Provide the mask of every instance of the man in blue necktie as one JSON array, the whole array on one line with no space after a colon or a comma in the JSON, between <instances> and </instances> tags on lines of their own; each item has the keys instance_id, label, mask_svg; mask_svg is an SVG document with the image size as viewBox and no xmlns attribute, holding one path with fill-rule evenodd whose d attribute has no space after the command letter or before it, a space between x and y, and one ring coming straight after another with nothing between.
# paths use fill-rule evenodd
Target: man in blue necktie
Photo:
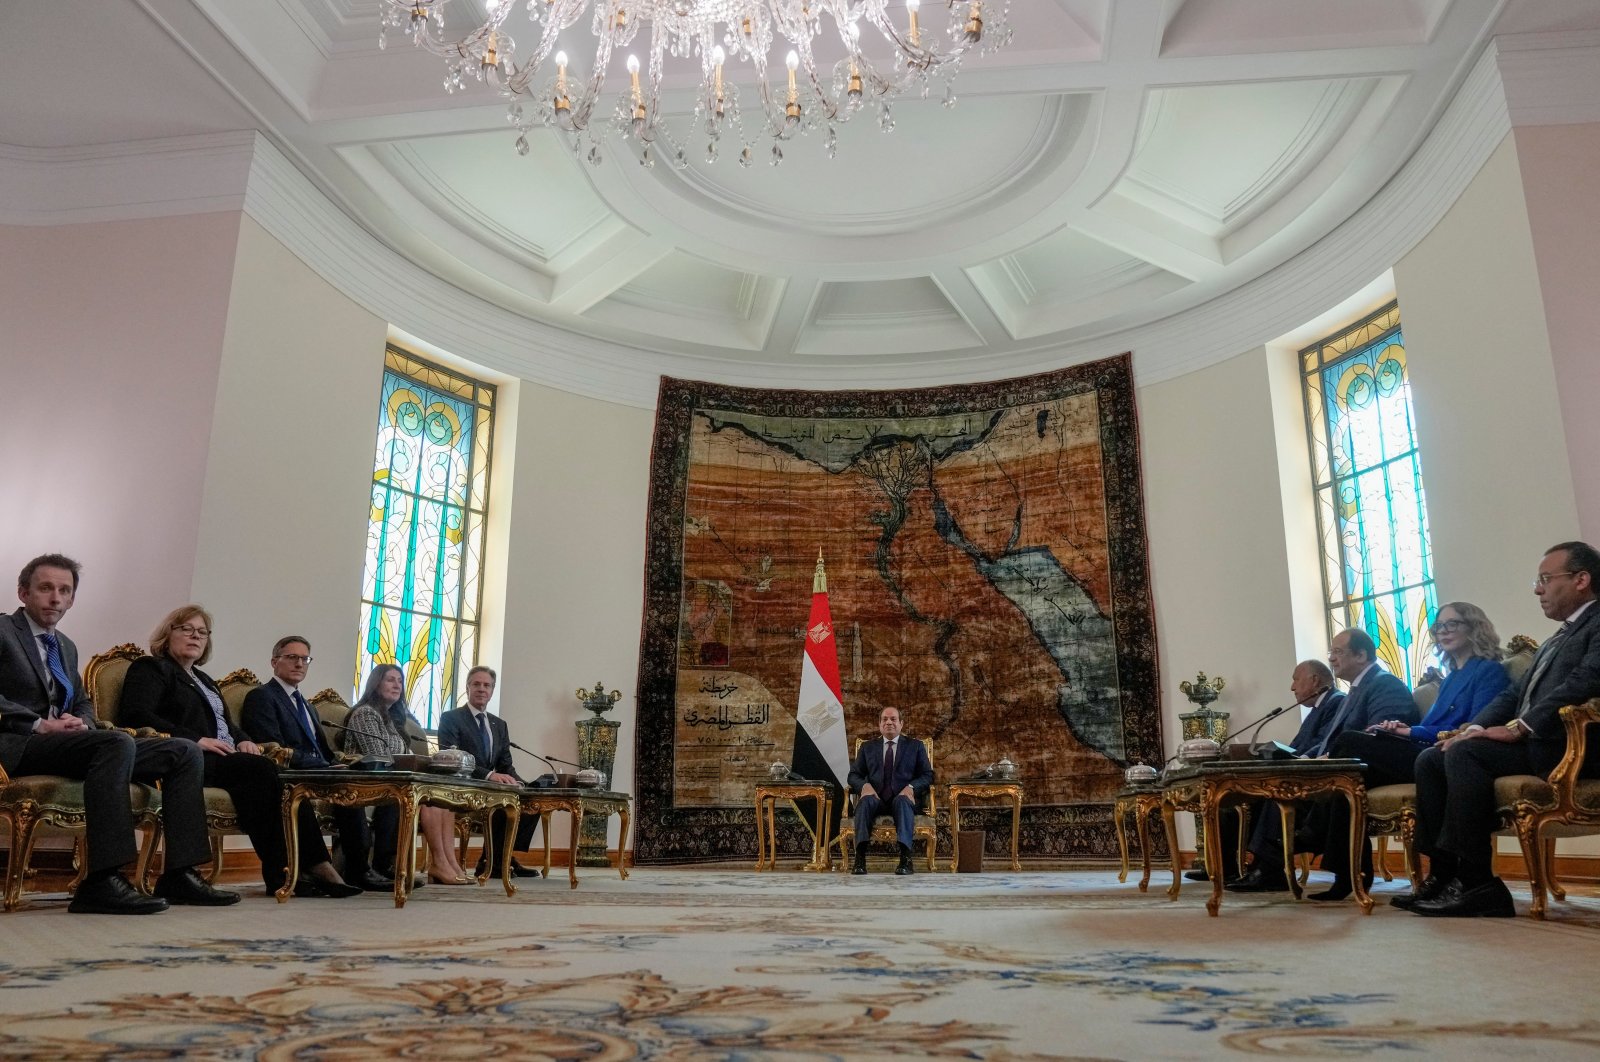
<instances>
[{"instance_id":1,"label":"man in blue necktie","mask_svg":"<svg viewBox=\"0 0 1600 1062\"><path fill-rule=\"evenodd\" d=\"M239 896L207 885L193 867L212 858L205 823L201 752L192 741L132 737L122 731L98 728L94 709L79 677L76 645L56 628L75 600L81 566L62 554L47 554L30 560L17 577L21 608L0 622L0 766L12 776L55 775L82 780L86 818L86 873L68 909L75 913L142 914L161 912L171 904L222 906L238 902ZM132 782L161 783L166 868L152 897L139 893L120 871L136 854L130 788Z\"/></svg>"},{"instance_id":2,"label":"man in blue necktie","mask_svg":"<svg viewBox=\"0 0 1600 1062\"><path fill-rule=\"evenodd\" d=\"M912 874L911 852L916 805L934 782L931 764L923 742L902 735L900 714L895 707L885 707L880 714L879 726L881 739L863 743L848 777L848 785L857 795L854 841L855 852L852 874L865 874L867 850L873 824L880 815L890 815L895 823L899 857L896 875Z\"/></svg>"},{"instance_id":3,"label":"man in blue necktie","mask_svg":"<svg viewBox=\"0 0 1600 1062\"><path fill-rule=\"evenodd\" d=\"M291 769L331 769L338 765L336 755L323 733L312 708L300 689L312 660L309 639L299 635L288 635L275 642L270 661L273 677L246 695L241 711L242 728L259 742L275 742L292 750ZM333 805L331 810L343 856L343 881L367 891L381 892L392 891L394 882L373 871L370 861L366 809ZM398 812L393 803L374 809L375 830L390 839L385 848L393 848L393 838L398 829Z\"/></svg>"},{"instance_id":4,"label":"man in blue necktie","mask_svg":"<svg viewBox=\"0 0 1600 1062\"><path fill-rule=\"evenodd\" d=\"M471 754L475 759L474 777L510 785L525 785L515 771L507 723L487 710L497 688L497 672L492 668L478 664L468 672L466 683L467 703L463 706L445 713L440 717L438 733L440 748L458 748ZM505 812L497 811L492 815L484 846L484 856L477 869L481 874L487 865L499 877L506 854L498 851L504 828ZM539 821L538 816L523 816L513 847L519 851L527 851ZM524 867L511 858L512 877L537 877L540 873Z\"/></svg>"},{"instance_id":5,"label":"man in blue necktie","mask_svg":"<svg viewBox=\"0 0 1600 1062\"><path fill-rule=\"evenodd\" d=\"M1563 624L1541 647L1526 674L1489 702L1459 734L1422 752L1415 764L1418 803L1415 848L1430 858L1429 874L1415 894L1391 900L1392 905L1434 917L1511 917L1516 913L1508 889L1493 873L1493 833L1499 824L1493 784L1498 777L1520 775L1548 776L1566 754L1566 736L1559 709L1600 696L1600 608L1593 607L1600 587L1600 552L1585 542L1571 541L1552 546L1543 556L1532 588L1546 617ZM1590 742L1582 776L1600 774L1600 743Z\"/></svg>"}]
</instances>

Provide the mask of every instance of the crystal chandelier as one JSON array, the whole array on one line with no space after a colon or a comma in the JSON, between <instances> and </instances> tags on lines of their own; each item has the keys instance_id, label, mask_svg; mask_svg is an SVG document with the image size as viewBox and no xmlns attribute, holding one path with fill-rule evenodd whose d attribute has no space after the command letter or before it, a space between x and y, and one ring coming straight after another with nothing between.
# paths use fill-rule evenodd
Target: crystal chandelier
<instances>
[{"instance_id":1,"label":"crystal chandelier","mask_svg":"<svg viewBox=\"0 0 1600 1062\"><path fill-rule=\"evenodd\" d=\"M485 12L482 23L464 34L447 33L446 9L452 0L382 0L380 47L390 29L401 31L418 46L447 59L446 91L459 91L470 77L497 87L508 104L508 120L517 128L516 150L528 153L527 133L540 124L569 133L573 149L598 166L607 136L625 145L644 167L661 157L681 169L688 164L683 141L704 138L708 163L728 144L742 166L751 166L758 145L769 140L771 165L782 162L784 144L821 127L828 156L836 154L837 127L865 109L876 112L881 130L893 130L892 102L941 90L945 107L954 106L953 80L965 56L988 54L1010 42L1009 0L928 0L930 7L943 7L944 28L925 26L918 0L896 0L897 13L891 14L888 0L525 0L536 45L520 59L508 26L517 0L477 0ZM698 59L700 79L692 116L675 135L663 110L662 89L669 57L683 67ZM596 44L593 63L586 80L570 67L560 36L587 14ZM628 78L606 109L607 80L619 52ZM875 58L862 43L864 25L876 29L889 53ZM788 45L776 79L769 78L769 59L777 41ZM648 37L634 46L642 27L648 27ZM640 50L646 58L642 82Z\"/></svg>"}]
</instances>

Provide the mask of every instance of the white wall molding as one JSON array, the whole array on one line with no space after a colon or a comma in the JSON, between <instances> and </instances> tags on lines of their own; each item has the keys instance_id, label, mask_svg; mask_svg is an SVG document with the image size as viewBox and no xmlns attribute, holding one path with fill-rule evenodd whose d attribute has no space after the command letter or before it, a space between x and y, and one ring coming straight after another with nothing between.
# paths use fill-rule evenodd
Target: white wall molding
<instances>
[{"instance_id":1,"label":"white wall molding","mask_svg":"<svg viewBox=\"0 0 1600 1062\"><path fill-rule=\"evenodd\" d=\"M1514 35L1496 39L1495 48L1513 126L1600 122L1600 33Z\"/></svg>"},{"instance_id":2,"label":"white wall molding","mask_svg":"<svg viewBox=\"0 0 1600 1062\"><path fill-rule=\"evenodd\" d=\"M48 225L185 215L241 209L255 143L255 134L244 132L63 148L29 148L0 144L0 224Z\"/></svg>"}]
</instances>

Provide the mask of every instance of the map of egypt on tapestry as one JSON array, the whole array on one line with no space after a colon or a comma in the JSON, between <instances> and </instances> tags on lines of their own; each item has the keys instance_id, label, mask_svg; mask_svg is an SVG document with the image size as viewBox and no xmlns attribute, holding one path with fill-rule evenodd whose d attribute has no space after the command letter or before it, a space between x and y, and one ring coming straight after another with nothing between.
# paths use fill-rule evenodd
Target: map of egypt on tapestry
<instances>
[{"instance_id":1,"label":"map of egypt on tapestry","mask_svg":"<svg viewBox=\"0 0 1600 1062\"><path fill-rule=\"evenodd\" d=\"M850 754L858 738L874 736L883 707L899 708L907 735L927 740L939 784L962 779L1008 756L1024 789L1021 854L1047 857L1110 856L1116 851L1110 804L1129 763L1161 763L1157 657L1149 588L1136 412L1129 355L1041 375L991 383L886 392L774 391L665 379L660 389L652 461L637 737L637 860L657 863L749 858L755 848L753 793L773 762L791 763L814 574L822 555ZM782 816L779 835L786 851L810 850L803 824ZM1009 820L987 819L991 852L1010 847Z\"/></svg>"}]
</instances>

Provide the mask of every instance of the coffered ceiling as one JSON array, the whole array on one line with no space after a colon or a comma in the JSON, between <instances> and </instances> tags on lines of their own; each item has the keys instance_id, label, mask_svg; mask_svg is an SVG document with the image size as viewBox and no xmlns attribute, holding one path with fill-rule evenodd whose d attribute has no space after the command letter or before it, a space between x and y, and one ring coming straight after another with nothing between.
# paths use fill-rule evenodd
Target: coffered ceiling
<instances>
[{"instance_id":1,"label":"coffered ceiling","mask_svg":"<svg viewBox=\"0 0 1600 1062\"><path fill-rule=\"evenodd\" d=\"M615 349L619 358L672 372L675 356L727 367L731 376L836 379L846 364L897 365L930 378L997 374L1029 357L1171 318L1265 276L1323 240L1377 194L1423 142L1503 19L1530 33L1594 29L1596 4L1573 0L1514 4L1485 0L1011 0L1014 45L963 68L953 109L932 100L899 104L892 134L866 119L840 128L837 158L827 158L819 133L786 147L782 165L742 168L691 143L688 168L643 167L620 149L591 166L552 130L531 135L527 156L517 155L501 102L484 87L446 96L441 62L398 39L379 50L377 0L59 0L8 6L0 57L0 149L24 152L258 129L335 205L387 248L489 307ZM92 77L63 77L58 65L64 41ZM669 82L669 106L689 112L688 82Z\"/></svg>"}]
</instances>

